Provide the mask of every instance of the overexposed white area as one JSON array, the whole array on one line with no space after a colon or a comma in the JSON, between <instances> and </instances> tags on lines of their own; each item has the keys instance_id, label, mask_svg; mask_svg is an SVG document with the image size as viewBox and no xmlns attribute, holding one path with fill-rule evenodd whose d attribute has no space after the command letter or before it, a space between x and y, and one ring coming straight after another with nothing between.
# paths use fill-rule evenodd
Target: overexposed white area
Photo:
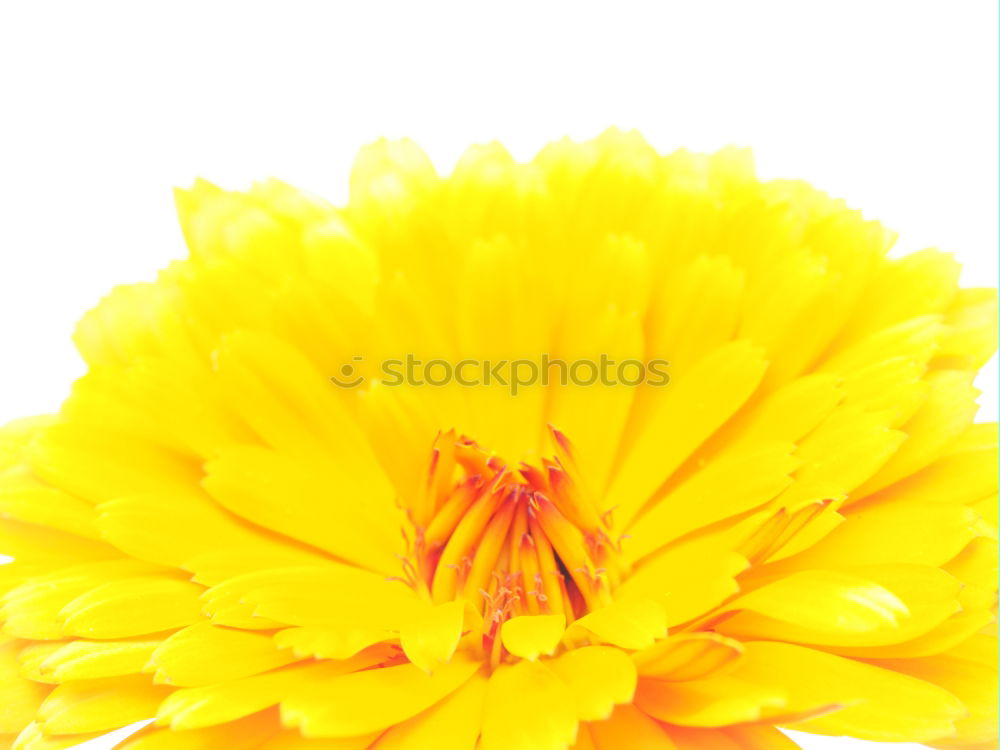
<instances>
[{"instance_id":1,"label":"overexposed white area","mask_svg":"<svg viewBox=\"0 0 1000 750\"><path fill-rule=\"evenodd\" d=\"M83 368L68 338L78 317L115 284L144 280L184 250L173 216L171 188L202 176L233 189L272 175L331 198L342 200L356 147L379 136L411 136L423 145L442 169L449 169L466 143L500 139L524 159L547 141L564 134L589 138L611 125L639 128L658 149L712 150L730 143L753 146L762 176L805 178L897 230L904 250L932 246L953 252L964 265L965 285L995 286L997 276L997 4L992 0L762 0L586 3L578 2L248 2L59 2L8 0L0 5L0 420L56 409ZM996 359L980 380L984 419L996 415ZM804 748L872 748L878 745L840 738L798 738Z\"/></svg>"}]
</instances>

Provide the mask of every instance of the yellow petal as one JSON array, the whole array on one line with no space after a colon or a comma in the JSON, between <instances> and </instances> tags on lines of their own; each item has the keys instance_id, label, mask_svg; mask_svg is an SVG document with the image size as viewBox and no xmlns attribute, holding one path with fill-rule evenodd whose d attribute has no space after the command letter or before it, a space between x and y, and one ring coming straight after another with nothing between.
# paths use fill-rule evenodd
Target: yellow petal
<instances>
[{"instance_id":1,"label":"yellow petal","mask_svg":"<svg viewBox=\"0 0 1000 750\"><path fill-rule=\"evenodd\" d=\"M0 426L0 470L5 471L20 464L28 454L33 444L40 434L48 427L59 420L55 415L41 415L16 419Z\"/></svg>"},{"instance_id":2,"label":"yellow petal","mask_svg":"<svg viewBox=\"0 0 1000 750\"><path fill-rule=\"evenodd\" d=\"M249 614L274 622L300 626L338 624L362 627L397 629L425 612L428 604L404 583L350 566L330 563L324 566L281 568L243 575L229 580L211 588L205 593L206 609L214 618L234 608L236 613Z\"/></svg>"},{"instance_id":3,"label":"yellow petal","mask_svg":"<svg viewBox=\"0 0 1000 750\"><path fill-rule=\"evenodd\" d=\"M156 714L158 725L168 724L173 730L190 730L229 722L246 717L277 704L303 686L318 680L325 680L363 666L369 666L373 661L358 658L350 662L323 662L295 666L249 677L197 687L178 689L165 699Z\"/></svg>"},{"instance_id":4,"label":"yellow petal","mask_svg":"<svg viewBox=\"0 0 1000 750\"><path fill-rule=\"evenodd\" d=\"M399 519L370 517L363 509L369 503L346 503L348 497L367 497L377 507L384 498L371 496L374 489L356 485L360 480L356 475L348 481L349 467L307 461L296 454L282 453L257 446L230 447L218 458L208 463L204 487L223 507L252 522L327 551L340 558L388 575L400 573L399 562L395 555L403 553L402 540L398 533Z\"/></svg>"},{"instance_id":5,"label":"yellow petal","mask_svg":"<svg viewBox=\"0 0 1000 750\"><path fill-rule=\"evenodd\" d=\"M197 483L201 473L200 466L186 457L133 434L120 433L101 426L70 421L62 421L46 429L31 449L29 463L35 475L50 485L88 501L96 503L115 498L148 492L184 491Z\"/></svg>"},{"instance_id":6,"label":"yellow petal","mask_svg":"<svg viewBox=\"0 0 1000 750\"><path fill-rule=\"evenodd\" d=\"M994 539L981 537L974 540L958 555L943 566L946 571L964 585L959 595L962 606L971 610L989 609L995 605L997 594L996 587L998 563L1000 559L1000 553Z\"/></svg>"},{"instance_id":7,"label":"yellow petal","mask_svg":"<svg viewBox=\"0 0 1000 750\"><path fill-rule=\"evenodd\" d=\"M959 611L925 633L898 643L873 646L828 646L824 649L840 655L856 658L869 659L914 658L935 655L949 650L963 643L995 621L995 616L992 610Z\"/></svg>"},{"instance_id":8,"label":"yellow petal","mask_svg":"<svg viewBox=\"0 0 1000 750\"><path fill-rule=\"evenodd\" d=\"M855 317L845 325L844 338L851 340L921 315L941 313L948 309L955 298L960 267L952 256L934 249L926 249L902 257L888 260L873 279L859 301Z\"/></svg>"},{"instance_id":9,"label":"yellow petal","mask_svg":"<svg viewBox=\"0 0 1000 750\"><path fill-rule=\"evenodd\" d=\"M422 401L413 388L384 386L381 382L374 382L370 389L359 395L359 419L366 430L385 474L389 478L402 502L413 509L415 523L429 523L431 510L419 501L425 495L428 467L428 452L435 443L435 436L439 432L438 423L430 412L429 405Z\"/></svg>"},{"instance_id":10,"label":"yellow petal","mask_svg":"<svg viewBox=\"0 0 1000 750\"><path fill-rule=\"evenodd\" d=\"M927 378L931 391L926 402L902 428L910 437L883 467L862 486L857 489L856 496L863 497L874 492L927 466L943 452L947 445L960 435L972 421L978 408L975 400L979 392L971 385L974 373L966 371L952 371L945 370L930 373Z\"/></svg>"},{"instance_id":11,"label":"yellow petal","mask_svg":"<svg viewBox=\"0 0 1000 750\"><path fill-rule=\"evenodd\" d=\"M745 271L724 255L699 254L695 257L678 264L662 277L664 281L662 290L652 299L649 314L649 351L669 359L672 366L690 367L707 354L726 343L734 336L738 323L745 290Z\"/></svg>"},{"instance_id":12,"label":"yellow petal","mask_svg":"<svg viewBox=\"0 0 1000 750\"><path fill-rule=\"evenodd\" d=\"M374 746L379 750L408 750L427 747L437 750L474 750L481 731L487 680L483 675L476 674L449 696L436 705L406 721L391 728L383 734Z\"/></svg>"},{"instance_id":13,"label":"yellow petal","mask_svg":"<svg viewBox=\"0 0 1000 750\"><path fill-rule=\"evenodd\" d=\"M642 750L676 750L675 745L660 724L629 703L615 707L614 711L608 720L594 723L588 725L596 750L617 750L621 748L642 748Z\"/></svg>"},{"instance_id":14,"label":"yellow petal","mask_svg":"<svg viewBox=\"0 0 1000 750\"><path fill-rule=\"evenodd\" d=\"M282 630L274 636L275 645L283 649L290 649L295 656L304 658L309 656L325 659L347 659L368 647L398 637L392 630L344 625L316 625Z\"/></svg>"},{"instance_id":15,"label":"yellow petal","mask_svg":"<svg viewBox=\"0 0 1000 750\"><path fill-rule=\"evenodd\" d=\"M62 630L65 634L91 638L119 638L157 632L192 624L202 618L200 596L204 589L197 584L175 579L146 577L128 579L106 583L72 600L59 612L63 622Z\"/></svg>"},{"instance_id":16,"label":"yellow petal","mask_svg":"<svg viewBox=\"0 0 1000 750\"><path fill-rule=\"evenodd\" d=\"M0 734L7 733L13 734L19 732L35 718L35 713L48 692L47 687L25 679L20 673L17 655L19 645L15 642L0 644L0 710Z\"/></svg>"},{"instance_id":17,"label":"yellow petal","mask_svg":"<svg viewBox=\"0 0 1000 750\"><path fill-rule=\"evenodd\" d=\"M674 635L634 654L632 658L640 676L669 681L684 681L701 679L733 667L743 652L742 645L738 641L713 633L702 633L694 632Z\"/></svg>"},{"instance_id":18,"label":"yellow petal","mask_svg":"<svg viewBox=\"0 0 1000 750\"><path fill-rule=\"evenodd\" d=\"M69 682L58 686L52 691L39 708L37 718L46 734L76 734L111 730L154 715L161 701L169 695L171 689L152 685L148 677L139 675L130 675L110 678Z\"/></svg>"},{"instance_id":19,"label":"yellow petal","mask_svg":"<svg viewBox=\"0 0 1000 750\"><path fill-rule=\"evenodd\" d=\"M486 693L480 750L564 750L576 739L578 719L573 696L566 684L541 662L520 661L512 665L500 665L490 677Z\"/></svg>"},{"instance_id":20,"label":"yellow petal","mask_svg":"<svg viewBox=\"0 0 1000 750\"><path fill-rule=\"evenodd\" d=\"M813 615L796 608L796 601L809 601L810 594L796 594L774 604L774 617L745 610L720 623L718 628L721 632L747 640L770 638L810 644L856 647L873 647L904 642L920 636L941 624L960 609L960 583L945 571L928 566L904 565L885 565L847 568L843 580L856 582L841 590L841 596L812 604ZM786 591L811 576L799 575L770 584L780 590L780 581L789 581ZM884 592L889 592L892 597L887 599Z\"/></svg>"},{"instance_id":21,"label":"yellow petal","mask_svg":"<svg viewBox=\"0 0 1000 750\"><path fill-rule=\"evenodd\" d=\"M720 729L696 729L672 726L665 729L678 750L799 750L799 746L780 731L772 727L752 724L736 727Z\"/></svg>"},{"instance_id":22,"label":"yellow petal","mask_svg":"<svg viewBox=\"0 0 1000 750\"><path fill-rule=\"evenodd\" d=\"M217 369L222 385L222 397L259 437L263 443L285 456L292 455L306 459L325 458L324 463L338 480L345 482L345 490L363 490L367 496L366 507L359 509L361 517L389 520L395 516L388 485L357 425L331 385L327 373L322 372L288 341L268 333L242 330L226 336L217 355ZM325 509L318 504L314 511L336 513L347 508ZM248 403L254 404L253 410L245 408Z\"/></svg>"},{"instance_id":23,"label":"yellow petal","mask_svg":"<svg viewBox=\"0 0 1000 750\"><path fill-rule=\"evenodd\" d=\"M998 663L998 639L996 635L987 631L974 636L953 648L950 653L953 657L989 666Z\"/></svg>"},{"instance_id":24,"label":"yellow petal","mask_svg":"<svg viewBox=\"0 0 1000 750\"><path fill-rule=\"evenodd\" d=\"M500 632L503 645L509 652L515 656L533 661L542 655L551 655L558 645L565 631L565 615L524 615L509 619L502 624Z\"/></svg>"},{"instance_id":25,"label":"yellow petal","mask_svg":"<svg viewBox=\"0 0 1000 750\"><path fill-rule=\"evenodd\" d=\"M592 734L587 724L579 724L577 735L575 742L569 748L569 750L597 750Z\"/></svg>"},{"instance_id":26,"label":"yellow petal","mask_svg":"<svg viewBox=\"0 0 1000 750\"><path fill-rule=\"evenodd\" d=\"M388 201L400 194L424 195L434 190L439 180L432 163L422 149L410 139L387 140L383 138L365 146L358 153L351 169L350 182L350 196L352 204L366 207Z\"/></svg>"},{"instance_id":27,"label":"yellow petal","mask_svg":"<svg viewBox=\"0 0 1000 750\"><path fill-rule=\"evenodd\" d=\"M785 506L794 510L807 503L830 498L843 498L874 474L896 451L906 439L905 433L891 428L893 414L889 411L871 413L856 405L844 403L837 407L822 424L799 442L796 455L803 464L795 474L796 481L778 499Z\"/></svg>"},{"instance_id":28,"label":"yellow petal","mask_svg":"<svg viewBox=\"0 0 1000 750\"><path fill-rule=\"evenodd\" d=\"M723 730L700 728L691 728L679 726L665 726L664 730L668 733L674 747L678 750L747 750L747 748L740 744Z\"/></svg>"},{"instance_id":29,"label":"yellow petal","mask_svg":"<svg viewBox=\"0 0 1000 750\"><path fill-rule=\"evenodd\" d=\"M942 337L936 358L943 368L968 369L977 369L983 366L997 350L997 290L988 288L959 289L951 307L946 314L947 329Z\"/></svg>"},{"instance_id":30,"label":"yellow petal","mask_svg":"<svg viewBox=\"0 0 1000 750\"><path fill-rule=\"evenodd\" d=\"M258 532L248 525L240 523L204 493L192 492L187 494L175 493L171 495L152 494L114 499L100 504L97 524L102 534L118 548L137 558L192 571L199 583L219 583L210 573L221 562L227 562L227 577L267 568L323 563L324 557L317 551L310 551L300 545L283 541L273 535ZM163 529L173 529L179 533L165 534Z\"/></svg>"},{"instance_id":31,"label":"yellow petal","mask_svg":"<svg viewBox=\"0 0 1000 750\"><path fill-rule=\"evenodd\" d=\"M604 646L591 646L570 650L545 664L567 685L574 700L578 717L583 721L598 721L608 718L616 705L630 702L635 692L637 676L635 667L627 655L618 648Z\"/></svg>"},{"instance_id":32,"label":"yellow petal","mask_svg":"<svg viewBox=\"0 0 1000 750\"><path fill-rule=\"evenodd\" d=\"M97 516L93 506L85 501L45 484L30 474L25 466L17 466L0 473L0 513L7 518L13 518L28 523L51 528L96 540L100 536L95 523Z\"/></svg>"},{"instance_id":33,"label":"yellow petal","mask_svg":"<svg viewBox=\"0 0 1000 750\"><path fill-rule=\"evenodd\" d=\"M941 687L959 699L970 713L956 722L957 733L956 741L970 744L996 742L998 714L996 695L997 673L995 660L985 664L966 660L949 653L922 658L874 661L877 665L900 672Z\"/></svg>"},{"instance_id":34,"label":"yellow petal","mask_svg":"<svg viewBox=\"0 0 1000 750\"><path fill-rule=\"evenodd\" d=\"M747 750L799 750L799 746L786 735L774 727L757 725L749 725L740 727L733 727L720 731L734 741L737 747Z\"/></svg>"},{"instance_id":35,"label":"yellow petal","mask_svg":"<svg viewBox=\"0 0 1000 750\"><path fill-rule=\"evenodd\" d=\"M841 572L813 570L793 573L743 595L726 605L728 609L753 611L775 619L814 630L865 632L894 627L900 619L910 615L906 605L891 592L871 581Z\"/></svg>"},{"instance_id":36,"label":"yellow petal","mask_svg":"<svg viewBox=\"0 0 1000 750\"><path fill-rule=\"evenodd\" d=\"M400 643L409 660L430 674L439 664L449 662L457 647L463 630L465 607L465 601L455 601L433 607L426 614L404 625L400 633Z\"/></svg>"},{"instance_id":37,"label":"yellow petal","mask_svg":"<svg viewBox=\"0 0 1000 750\"><path fill-rule=\"evenodd\" d=\"M873 364L847 374L844 386L846 404L861 407L871 412L886 411L891 415L887 425L897 428L908 422L926 401L931 387L923 380L926 370L926 362L898 357Z\"/></svg>"},{"instance_id":38,"label":"yellow petal","mask_svg":"<svg viewBox=\"0 0 1000 750\"><path fill-rule=\"evenodd\" d=\"M63 633L58 614L63 607L81 593L93 587L93 581L87 577L59 574L26 581L10 590L4 595L2 609L4 623L2 632L15 637L38 640L52 640L61 638Z\"/></svg>"},{"instance_id":39,"label":"yellow petal","mask_svg":"<svg viewBox=\"0 0 1000 750\"><path fill-rule=\"evenodd\" d=\"M703 679L683 682L675 682L646 678L640 678L635 698L635 706L657 719L670 723L696 727L715 727L761 720L769 711L776 712L786 707L786 694L783 686L756 684L728 673Z\"/></svg>"},{"instance_id":40,"label":"yellow petal","mask_svg":"<svg viewBox=\"0 0 1000 750\"><path fill-rule=\"evenodd\" d=\"M23 730L13 739L13 743L8 746L13 750L62 750L77 747L83 743L101 736L104 733L95 733L64 735L46 735L42 730L38 722L33 721L25 726ZM10 736L5 736L3 740L8 740Z\"/></svg>"},{"instance_id":41,"label":"yellow petal","mask_svg":"<svg viewBox=\"0 0 1000 750\"><path fill-rule=\"evenodd\" d=\"M908 497L895 501L852 506L843 513L845 521L818 543L786 562L779 570L890 563L910 563L928 565L941 565L956 556L982 529L978 515L966 506L937 502L917 502Z\"/></svg>"},{"instance_id":42,"label":"yellow petal","mask_svg":"<svg viewBox=\"0 0 1000 750\"><path fill-rule=\"evenodd\" d=\"M20 665L20 672L23 677L36 682L47 683L55 683L59 681L48 678L41 673L41 666L47 658L69 644L65 641L41 641L31 643L20 648L17 654L17 659Z\"/></svg>"},{"instance_id":43,"label":"yellow petal","mask_svg":"<svg viewBox=\"0 0 1000 750\"><path fill-rule=\"evenodd\" d=\"M154 572L156 568L133 560L118 559L80 564L60 569L51 573L32 577L6 592L2 601L3 612L5 620L4 631L14 636L37 640L49 640L62 638L61 610L79 596L110 582Z\"/></svg>"},{"instance_id":44,"label":"yellow petal","mask_svg":"<svg viewBox=\"0 0 1000 750\"><path fill-rule=\"evenodd\" d=\"M735 551L737 543L730 535L732 529L723 534L708 534L678 541L645 561L623 582L615 597L622 600L649 599L662 603L667 615L667 625L672 626L702 615L739 590L735 577L749 566L747 560ZM695 570L699 571L697 577L689 573Z\"/></svg>"},{"instance_id":45,"label":"yellow petal","mask_svg":"<svg viewBox=\"0 0 1000 750\"><path fill-rule=\"evenodd\" d=\"M725 345L703 359L683 377L674 378L668 387L653 390L653 396L642 430L631 425L630 447L607 492L605 508L615 508L615 518L625 528L674 470L742 405L759 383L766 367L762 352L745 341ZM673 429L676 424L685 424L685 430Z\"/></svg>"},{"instance_id":46,"label":"yellow petal","mask_svg":"<svg viewBox=\"0 0 1000 750\"><path fill-rule=\"evenodd\" d=\"M799 463L793 456L794 445L790 443L768 443L730 452L710 463L653 505L628 528L628 538L625 548L630 560L637 560L663 547L670 542L700 528L758 507L772 499L792 483L790 475ZM734 487L732 481L734 476L747 478Z\"/></svg>"},{"instance_id":47,"label":"yellow petal","mask_svg":"<svg viewBox=\"0 0 1000 750\"><path fill-rule=\"evenodd\" d=\"M856 342L833 353L820 367L821 371L845 373L864 368L873 363L897 357L925 362L929 361L944 330L940 315L924 315L894 325L865 337Z\"/></svg>"},{"instance_id":48,"label":"yellow petal","mask_svg":"<svg viewBox=\"0 0 1000 750\"><path fill-rule=\"evenodd\" d=\"M942 455L925 468L872 495L869 502L880 499L918 502L968 504L996 494L1000 480L992 469L997 465L1000 437L997 423L976 423L969 426L962 435L951 444Z\"/></svg>"},{"instance_id":49,"label":"yellow petal","mask_svg":"<svg viewBox=\"0 0 1000 750\"><path fill-rule=\"evenodd\" d=\"M666 612L663 605L653 600L636 599L620 601L590 612L573 623L568 630L572 635L581 629L590 633L605 642L627 649L641 649L649 646L658 639L665 637L667 633Z\"/></svg>"},{"instance_id":50,"label":"yellow petal","mask_svg":"<svg viewBox=\"0 0 1000 750\"><path fill-rule=\"evenodd\" d=\"M410 664L363 671L333 678L304 687L282 702L282 717L287 726L297 726L306 737L344 737L368 733L394 725L420 713L450 694L472 676L480 666L479 662L460 655L440 667L431 676Z\"/></svg>"},{"instance_id":51,"label":"yellow petal","mask_svg":"<svg viewBox=\"0 0 1000 750\"><path fill-rule=\"evenodd\" d=\"M744 448L748 446L778 442L798 442L823 422L844 398L842 377L831 374L812 373L793 380L765 396L758 408L745 411L735 418L731 436L735 447Z\"/></svg>"},{"instance_id":52,"label":"yellow petal","mask_svg":"<svg viewBox=\"0 0 1000 750\"><path fill-rule=\"evenodd\" d=\"M140 673L154 651L161 644L159 640L143 641L116 641L94 642L77 640L60 646L43 660L39 666L40 675L54 682L63 682L71 680L93 679Z\"/></svg>"},{"instance_id":53,"label":"yellow petal","mask_svg":"<svg viewBox=\"0 0 1000 750\"><path fill-rule=\"evenodd\" d=\"M120 745L121 750L217 750L222 747L228 750L245 750L260 747L260 742L279 731L280 726L275 713L265 712L221 725L199 729L185 730L161 729L151 726L137 733Z\"/></svg>"},{"instance_id":54,"label":"yellow petal","mask_svg":"<svg viewBox=\"0 0 1000 750\"><path fill-rule=\"evenodd\" d=\"M593 487L605 487L633 400L634 388L596 383L586 386L569 383L550 386L548 421L565 435L571 435L575 451L588 484ZM602 354L614 361L642 360L644 345L640 319L619 306L608 305L588 309L586 314L569 316L556 344L572 355L561 357L558 348L552 352L552 359L564 361L592 356L596 362ZM599 421L592 418L595 412L603 415Z\"/></svg>"},{"instance_id":55,"label":"yellow petal","mask_svg":"<svg viewBox=\"0 0 1000 750\"><path fill-rule=\"evenodd\" d=\"M49 569L91 561L103 561L117 558L121 555L110 545L74 534L64 532L50 527L21 522L14 519L4 519L0 525L0 547L6 556L15 558L21 562L41 565Z\"/></svg>"},{"instance_id":56,"label":"yellow petal","mask_svg":"<svg viewBox=\"0 0 1000 750\"><path fill-rule=\"evenodd\" d=\"M368 750L379 737L381 733L378 732L355 737L339 738L305 738L296 730L281 732L271 739L261 745L253 745L260 750Z\"/></svg>"},{"instance_id":57,"label":"yellow petal","mask_svg":"<svg viewBox=\"0 0 1000 750\"><path fill-rule=\"evenodd\" d=\"M202 622L179 630L158 646L148 661L147 671L155 671L155 681L167 684L188 687L212 684L245 677L286 665L297 660L294 654L279 649L270 636L215 626Z\"/></svg>"},{"instance_id":58,"label":"yellow petal","mask_svg":"<svg viewBox=\"0 0 1000 750\"><path fill-rule=\"evenodd\" d=\"M801 711L827 706L838 706L842 708L794 725L795 729L831 735L847 734L862 739L885 742L928 742L954 733L954 722L965 715L966 709L956 697L933 684L869 664L790 644L757 641L744 644L747 651L733 675L753 684L783 690L787 696L787 709Z\"/></svg>"}]
</instances>

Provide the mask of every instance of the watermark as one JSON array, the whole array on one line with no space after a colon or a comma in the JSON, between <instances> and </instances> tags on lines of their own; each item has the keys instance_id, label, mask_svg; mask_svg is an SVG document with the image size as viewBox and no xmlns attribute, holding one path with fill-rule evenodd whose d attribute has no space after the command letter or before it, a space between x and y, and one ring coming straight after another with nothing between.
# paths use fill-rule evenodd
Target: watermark
<instances>
[{"instance_id":1,"label":"watermark","mask_svg":"<svg viewBox=\"0 0 1000 750\"><path fill-rule=\"evenodd\" d=\"M670 382L667 360L659 359L644 360L633 359L615 360L606 355L593 359L566 360L543 354L537 358L491 360L465 359L454 362L444 359L421 360L409 353L401 359L386 359L376 363L377 380L384 386L441 387L454 384L464 387L504 387L515 397L522 389L538 385L629 387L647 386L664 387ZM365 357L355 356L351 362L342 365L338 374L329 378L336 386L347 389L359 388L369 380L361 371L373 372L364 366Z\"/></svg>"}]
</instances>

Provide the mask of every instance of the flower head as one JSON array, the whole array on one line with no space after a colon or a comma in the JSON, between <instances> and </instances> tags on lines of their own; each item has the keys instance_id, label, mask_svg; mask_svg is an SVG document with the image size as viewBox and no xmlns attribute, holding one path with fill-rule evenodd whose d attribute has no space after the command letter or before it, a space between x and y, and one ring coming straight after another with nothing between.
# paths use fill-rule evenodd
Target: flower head
<instances>
[{"instance_id":1,"label":"flower head","mask_svg":"<svg viewBox=\"0 0 1000 750\"><path fill-rule=\"evenodd\" d=\"M977 423L972 377L995 351L996 304L993 290L958 288L955 261L933 249L890 260L891 233L801 182L758 180L744 151L660 156L637 135L612 130L589 143L555 142L522 164L496 144L470 149L447 178L410 142L379 142L360 153L347 206L335 207L274 180L237 194L200 182L176 199L190 255L148 283L118 288L82 320L75 339L90 368L56 416L17 421L0 431L0 549L15 559L0 569L3 626L0 734L21 750L60 748L143 718L157 717L124 748L367 750L648 750L793 747L775 727L956 748L990 748L996 737L996 426Z\"/></svg>"}]
</instances>

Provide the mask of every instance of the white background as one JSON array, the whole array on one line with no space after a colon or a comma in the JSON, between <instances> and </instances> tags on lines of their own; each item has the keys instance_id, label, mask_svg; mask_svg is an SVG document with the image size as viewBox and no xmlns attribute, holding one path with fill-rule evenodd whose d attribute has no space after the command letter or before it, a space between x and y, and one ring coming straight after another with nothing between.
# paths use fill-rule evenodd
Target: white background
<instances>
[{"instance_id":1,"label":"white background","mask_svg":"<svg viewBox=\"0 0 1000 750\"><path fill-rule=\"evenodd\" d=\"M608 3L487 3L187 2L8 2L0 10L0 419L54 410L82 368L68 340L75 320L113 285L151 278L158 267L185 253L173 217L171 188L202 176L232 188L272 174L336 200L344 196L350 159L358 146L378 136L413 136L445 170L466 143L500 138L519 157L528 157L546 141L564 134L591 137L611 124L640 128L657 148L710 150L731 143L753 146L762 176L804 177L899 231L903 250L933 245L953 252L964 265L964 284L994 286L997 274L997 4L992 0L853 0ZM996 360L980 380L985 419L996 412ZM876 745L836 738L799 738L805 748L864 748Z\"/></svg>"}]
</instances>

